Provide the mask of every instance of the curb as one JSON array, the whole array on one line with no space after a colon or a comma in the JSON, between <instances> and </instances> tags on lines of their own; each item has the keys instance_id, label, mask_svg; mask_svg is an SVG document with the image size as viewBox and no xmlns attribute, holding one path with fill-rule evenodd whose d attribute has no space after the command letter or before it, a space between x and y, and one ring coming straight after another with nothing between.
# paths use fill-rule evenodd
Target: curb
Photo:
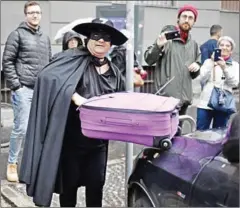
<instances>
[{"instance_id":1,"label":"curb","mask_svg":"<svg viewBox=\"0 0 240 208\"><path fill-rule=\"evenodd\" d=\"M8 203L13 207L36 207L28 198L19 193L8 185L3 185L5 186L1 186L1 194L2 196L6 201Z\"/></svg>"},{"instance_id":2,"label":"curb","mask_svg":"<svg viewBox=\"0 0 240 208\"><path fill-rule=\"evenodd\" d=\"M6 201L4 202L6 203L12 207L18 207L16 205L12 203L12 201L7 198L9 197L7 197L3 194L1 192L1 198ZM1 208L2 206L2 201L1 203Z\"/></svg>"}]
</instances>

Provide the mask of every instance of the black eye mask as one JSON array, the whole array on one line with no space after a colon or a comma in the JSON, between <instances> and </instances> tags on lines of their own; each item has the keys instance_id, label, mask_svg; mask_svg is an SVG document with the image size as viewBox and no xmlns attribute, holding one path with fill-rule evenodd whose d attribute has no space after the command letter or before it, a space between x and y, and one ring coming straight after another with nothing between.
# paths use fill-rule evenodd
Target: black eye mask
<instances>
[{"instance_id":1,"label":"black eye mask","mask_svg":"<svg viewBox=\"0 0 240 208\"><path fill-rule=\"evenodd\" d=\"M107 42L111 42L111 36L103 32L93 32L92 34L91 32L90 39L98 41L98 40L102 39Z\"/></svg>"}]
</instances>

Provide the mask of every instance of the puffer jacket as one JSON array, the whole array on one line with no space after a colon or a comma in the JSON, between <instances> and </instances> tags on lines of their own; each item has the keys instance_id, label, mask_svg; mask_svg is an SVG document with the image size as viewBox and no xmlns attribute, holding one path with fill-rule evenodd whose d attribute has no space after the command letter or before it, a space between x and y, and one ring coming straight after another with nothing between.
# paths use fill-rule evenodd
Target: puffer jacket
<instances>
[{"instance_id":1,"label":"puffer jacket","mask_svg":"<svg viewBox=\"0 0 240 208\"><path fill-rule=\"evenodd\" d=\"M62 40L62 51L55 54L54 55L51 59L51 61L55 60L62 52L68 49L68 43L71 39L76 38L78 41L78 46L76 47L79 47L83 45L82 39L81 38L79 34L73 31L68 31L70 32L66 32L63 37Z\"/></svg>"},{"instance_id":2,"label":"puffer jacket","mask_svg":"<svg viewBox=\"0 0 240 208\"><path fill-rule=\"evenodd\" d=\"M7 84L8 87L13 90L18 89L19 87L24 85L33 89L37 76L39 72L43 67L49 63L51 56L51 45L49 37L43 33L40 29L36 30L29 27L26 22L22 22L17 29L10 33L7 39L3 53L2 66L3 71L6 78Z\"/></svg>"}]
</instances>

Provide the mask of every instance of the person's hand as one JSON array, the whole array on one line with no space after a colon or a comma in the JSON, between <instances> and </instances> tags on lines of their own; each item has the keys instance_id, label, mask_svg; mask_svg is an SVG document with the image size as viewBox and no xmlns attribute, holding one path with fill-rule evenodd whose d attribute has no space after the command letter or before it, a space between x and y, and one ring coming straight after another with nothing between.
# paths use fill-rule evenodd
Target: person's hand
<instances>
[{"instance_id":1,"label":"person's hand","mask_svg":"<svg viewBox=\"0 0 240 208\"><path fill-rule=\"evenodd\" d=\"M141 76L140 74L136 73L134 73L134 86L136 87L140 87L144 85L144 81Z\"/></svg>"},{"instance_id":2,"label":"person's hand","mask_svg":"<svg viewBox=\"0 0 240 208\"><path fill-rule=\"evenodd\" d=\"M220 66L223 71L226 67L226 63L225 60L221 57L218 58L221 59L217 61L216 64Z\"/></svg>"},{"instance_id":3,"label":"person's hand","mask_svg":"<svg viewBox=\"0 0 240 208\"><path fill-rule=\"evenodd\" d=\"M191 64L188 68L190 72L196 72L200 69L200 65L195 62Z\"/></svg>"},{"instance_id":4,"label":"person's hand","mask_svg":"<svg viewBox=\"0 0 240 208\"><path fill-rule=\"evenodd\" d=\"M134 71L138 74L140 74L141 69L137 67L134 67Z\"/></svg>"},{"instance_id":5,"label":"person's hand","mask_svg":"<svg viewBox=\"0 0 240 208\"><path fill-rule=\"evenodd\" d=\"M75 104L76 105L79 107L84 103L87 99L81 96L77 93L75 92L72 97L72 100Z\"/></svg>"},{"instance_id":6,"label":"person's hand","mask_svg":"<svg viewBox=\"0 0 240 208\"><path fill-rule=\"evenodd\" d=\"M135 67L134 69L135 73L140 75L142 79L146 79L147 75L147 71L146 71L143 69Z\"/></svg>"},{"instance_id":7,"label":"person's hand","mask_svg":"<svg viewBox=\"0 0 240 208\"><path fill-rule=\"evenodd\" d=\"M157 44L159 48L160 46L160 48L165 45L168 41L166 38L165 33L167 32L164 32L160 34L157 40Z\"/></svg>"},{"instance_id":8,"label":"person's hand","mask_svg":"<svg viewBox=\"0 0 240 208\"><path fill-rule=\"evenodd\" d=\"M146 71L142 69L140 72L140 75L143 80L145 80L146 79L148 74L147 71Z\"/></svg>"}]
</instances>

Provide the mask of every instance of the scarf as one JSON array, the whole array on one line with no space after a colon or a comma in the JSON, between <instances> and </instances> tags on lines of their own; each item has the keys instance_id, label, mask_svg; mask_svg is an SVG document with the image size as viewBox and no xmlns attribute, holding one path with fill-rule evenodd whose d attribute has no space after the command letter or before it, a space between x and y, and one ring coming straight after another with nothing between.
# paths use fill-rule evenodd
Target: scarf
<instances>
[{"instance_id":1,"label":"scarf","mask_svg":"<svg viewBox=\"0 0 240 208\"><path fill-rule=\"evenodd\" d=\"M232 64L232 60L231 56L227 56L229 57L223 57L224 61L228 64Z\"/></svg>"},{"instance_id":2,"label":"scarf","mask_svg":"<svg viewBox=\"0 0 240 208\"><path fill-rule=\"evenodd\" d=\"M95 66L100 67L108 63L108 60L105 56L103 61L100 61L100 59L96 57L92 56L91 62L92 62Z\"/></svg>"},{"instance_id":3,"label":"scarf","mask_svg":"<svg viewBox=\"0 0 240 208\"><path fill-rule=\"evenodd\" d=\"M186 40L187 42L189 32L188 32L181 30L182 29L177 26L176 27L176 28L176 29L180 31L180 37L183 42L186 43Z\"/></svg>"}]
</instances>

